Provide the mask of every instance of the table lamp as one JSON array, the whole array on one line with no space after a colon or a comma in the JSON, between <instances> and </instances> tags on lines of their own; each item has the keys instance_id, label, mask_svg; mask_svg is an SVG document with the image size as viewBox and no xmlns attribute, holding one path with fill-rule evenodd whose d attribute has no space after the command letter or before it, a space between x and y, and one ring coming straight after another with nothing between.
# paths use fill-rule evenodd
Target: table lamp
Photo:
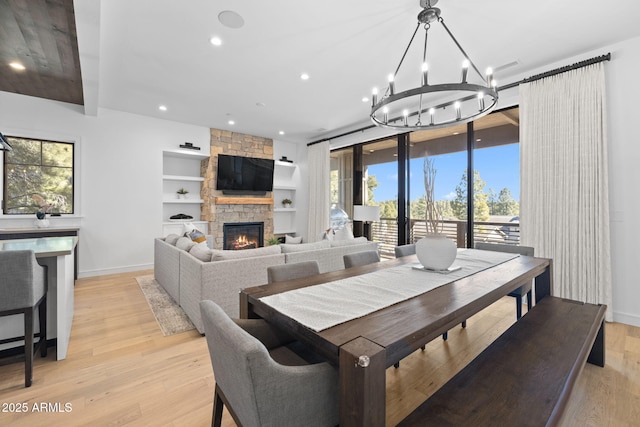
<instances>
[{"instance_id":1,"label":"table lamp","mask_svg":"<svg viewBox=\"0 0 640 427\"><path fill-rule=\"evenodd\" d=\"M380 206L353 205L353 219L356 221L362 221L364 224L364 235L367 239L367 240L371 241L371 222L378 221L380 220Z\"/></svg>"}]
</instances>

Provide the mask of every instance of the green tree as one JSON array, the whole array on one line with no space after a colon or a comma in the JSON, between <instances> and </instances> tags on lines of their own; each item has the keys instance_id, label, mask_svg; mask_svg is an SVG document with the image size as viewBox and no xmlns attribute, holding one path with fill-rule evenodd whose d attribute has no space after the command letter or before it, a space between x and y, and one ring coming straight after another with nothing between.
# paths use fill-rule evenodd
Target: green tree
<instances>
[{"instance_id":1,"label":"green tree","mask_svg":"<svg viewBox=\"0 0 640 427\"><path fill-rule=\"evenodd\" d=\"M381 218L389 218L393 219L397 218L398 214L397 204L397 200L388 200L379 203L380 209L380 214Z\"/></svg>"},{"instance_id":2,"label":"green tree","mask_svg":"<svg viewBox=\"0 0 640 427\"><path fill-rule=\"evenodd\" d=\"M513 199L511 192L508 188L503 188L499 193L496 205L496 215L504 215L515 216L519 214L519 203Z\"/></svg>"},{"instance_id":3,"label":"green tree","mask_svg":"<svg viewBox=\"0 0 640 427\"><path fill-rule=\"evenodd\" d=\"M374 195L374 191L376 187L377 188L379 184L378 185L377 179L375 175L368 175L367 178L367 185L366 183L367 191L367 198L368 204L373 204L371 203L375 201Z\"/></svg>"},{"instance_id":4,"label":"green tree","mask_svg":"<svg viewBox=\"0 0 640 427\"><path fill-rule=\"evenodd\" d=\"M489 206L487 202L488 197L484 190L486 185L485 181L481 179L478 171L474 171L474 221L488 221L489 217ZM453 215L459 219L465 219L467 214L467 184L468 180L467 175L467 171L465 170L462 175L461 182L457 185L455 190L456 196L454 200L452 200L451 205Z\"/></svg>"}]
</instances>

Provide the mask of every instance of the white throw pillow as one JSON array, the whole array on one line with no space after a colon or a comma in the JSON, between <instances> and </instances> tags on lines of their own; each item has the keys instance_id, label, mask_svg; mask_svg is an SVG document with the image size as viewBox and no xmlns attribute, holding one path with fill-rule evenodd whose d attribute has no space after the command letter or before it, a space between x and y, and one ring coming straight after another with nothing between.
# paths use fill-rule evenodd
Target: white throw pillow
<instances>
[{"instance_id":1,"label":"white throw pillow","mask_svg":"<svg viewBox=\"0 0 640 427\"><path fill-rule=\"evenodd\" d=\"M287 234L286 236L285 234L285 244L301 244L302 242L302 236L295 237Z\"/></svg>"},{"instance_id":2,"label":"white throw pillow","mask_svg":"<svg viewBox=\"0 0 640 427\"><path fill-rule=\"evenodd\" d=\"M164 239L166 243L170 244L175 246L177 241L180 237L179 235L175 234L169 234Z\"/></svg>"},{"instance_id":3,"label":"white throw pillow","mask_svg":"<svg viewBox=\"0 0 640 427\"><path fill-rule=\"evenodd\" d=\"M340 229L335 231L334 240L333 238L334 241L339 240L349 240L354 239L354 236L350 224L345 224L345 226Z\"/></svg>"},{"instance_id":4,"label":"white throw pillow","mask_svg":"<svg viewBox=\"0 0 640 427\"><path fill-rule=\"evenodd\" d=\"M201 261L207 262L211 261L212 257L212 250L207 247L206 245L196 244L189 251L190 254Z\"/></svg>"},{"instance_id":5,"label":"white throw pillow","mask_svg":"<svg viewBox=\"0 0 640 427\"><path fill-rule=\"evenodd\" d=\"M175 246L179 249L184 250L188 252L196 243L192 241L189 237L180 237L177 241Z\"/></svg>"}]
</instances>

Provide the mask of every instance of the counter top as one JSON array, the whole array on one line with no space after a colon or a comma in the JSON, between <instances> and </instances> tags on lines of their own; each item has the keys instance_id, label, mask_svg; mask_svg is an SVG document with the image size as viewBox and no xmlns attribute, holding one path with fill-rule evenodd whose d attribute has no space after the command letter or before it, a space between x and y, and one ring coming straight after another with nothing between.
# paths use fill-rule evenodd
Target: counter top
<instances>
[{"instance_id":1,"label":"counter top","mask_svg":"<svg viewBox=\"0 0 640 427\"><path fill-rule=\"evenodd\" d=\"M33 250L35 254L36 258L45 257L50 257L62 255L70 255L78 243L78 237L74 236L63 236L61 237L49 237L7 240L0 241L0 250L4 251L11 250Z\"/></svg>"}]
</instances>

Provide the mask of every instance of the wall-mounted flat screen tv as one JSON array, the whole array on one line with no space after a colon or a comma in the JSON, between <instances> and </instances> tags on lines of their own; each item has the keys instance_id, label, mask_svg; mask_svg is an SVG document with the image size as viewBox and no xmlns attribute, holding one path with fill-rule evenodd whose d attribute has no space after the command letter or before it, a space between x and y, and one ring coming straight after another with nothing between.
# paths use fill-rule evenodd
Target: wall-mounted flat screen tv
<instances>
[{"instance_id":1,"label":"wall-mounted flat screen tv","mask_svg":"<svg viewBox=\"0 0 640 427\"><path fill-rule=\"evenodd\" d=\"M274 160L220 154L218 157L218 163L216 185L216 189L223 191L223 194L245 194L262 195L269 191L273 191Z\"/></svg>"}]
</instances>

